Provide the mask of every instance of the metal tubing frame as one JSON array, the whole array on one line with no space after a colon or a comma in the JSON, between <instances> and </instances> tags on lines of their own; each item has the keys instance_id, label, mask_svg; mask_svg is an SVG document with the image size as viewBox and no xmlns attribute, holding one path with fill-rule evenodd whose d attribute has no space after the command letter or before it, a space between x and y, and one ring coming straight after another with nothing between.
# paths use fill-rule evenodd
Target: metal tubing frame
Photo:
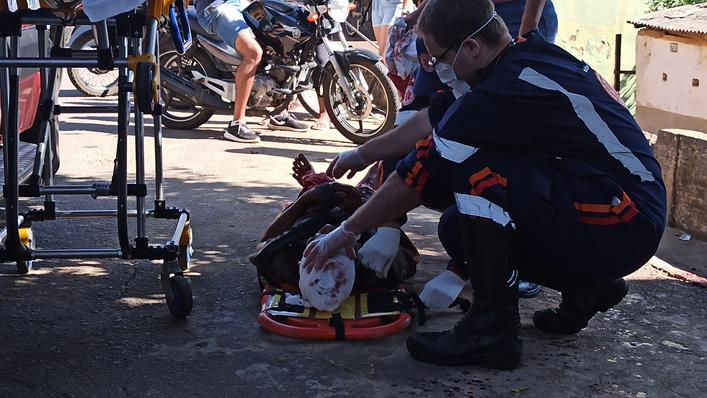
<instances>
[{"instance_id":1,"label":"metal tubing frame","mask_svg":"<svg viewBox=\"0 0 707 398\"><path fill-rule=\"evenodd\" d=\"M0 113L6 116L9 112L9 69L5 68L0 68ZM8 42L6 37L0 37L0 59L5 59L8 55ZM3 142L6 142L7 136L9 133L9 118L5 117L2 117L2 126ZM7 163L7 156L3 156L4 170L8 170Z\"/></svg>"},{"instance_id":2,"label":"metal tubing frame","mask_svg":"<svg viewBox=\"0 0 707 398\"><path fill-rule=\"evenodd\" d=\"M104 195L107 188L99 187L92 185L71 185L69 186L40 186L39 191L40 195Z\"/></svg>"},{"instance_id":3,"label":"metal tubing frame","mask_svg":"<svg viewBox=\"0 0 707 398\"><path fill-rule=\"evenodd\" d=\"M42 175L44 179L44 184L51 186L53 182L52 163L52 131L54 127L54 122L51 112L46 112L42 116L40 123L37 149L35 159L33 173L34 176ZM60 76L60 71L55 67L50 67L46 68L40 68L42 90L40 102L42 107L47 101L51 101L52 105L57 102L61 85L56 83ZM48 60L45 46L46 42L46 29L38 29L38 35L39 59ZM56 30L56 35L52 39L53 42L63 42L64 36L64 29L63 27ZM48 195L45 201L53 201L53 197Z\"/></svg>"},{"instance_id":4,"label":"metal tubing frame","mask_svg":"<svg viewBox=\"0 0 707 398\"><path fill-rule=\"evenodd\" d=\"M144 129L144 119L143 114L136 105L134 108L134 116L135 120L134 125L136 166L136 183L139 185L145 185L145 173L144 140L145 136ZM137 220L137 238L142 239L147 237L146 229L145 206L145 196L136 196ZM132 48L134 52L138 52L142 44L140 38L132 38Z\"/></svg>"},{"instance_id":5,"label":"metal tubing frame","mask_svg":"<svg viewBox=\"0 0 707 398\"><path fill-rule=\"evenodd\" d=\"M189 219L189 215L186 213L182 213L179 218L177 224L176 228L171 240L166 243L166 245L178 245L182 234L187 222Z\"/></svg>"},{"instance_id":6,"label":"metal tubing frame","mask_svg":"<svg viewBox=\"0 0 707 398\"><path fill-rule=\"evenodd\" d=\"M164 202L163 179L163 162L162 125L161 121L162 115L161 111L153 115L153 129L155 165L155 202ZM155 50L159 55L159 40L156 40ZM161 96L159 106L160 110L162 106ZM159 63L159 57L158 59L158 65Z\"/></svg>"},{"instance_id":7,"label":"metal tubing frame","mask_svg":"<svg viewBox=\"0 0 707 398\"><path fill-rule=\"evenodd\" d=\"M55 219L79 219L102 218L113 218L118 216L117 210L57 210L55 213ZM127 213L128 217L137 217L137 210L129 210Z\"/></svg>"},{"instance_id":8,"label":"metal tubing frame","mask_svg":"<svg viewBox=\"0 0 707 398\"><path fill-rule=\"evenodd\" d=\"M34 250L32 253L32 259L72 259L95 258L118 258L122 257L122 251L119 249L57 249L53 250Z\"/></svg>"},{"instance_id":9,"label":"metal tubing frame","mask_svg":"<svg viewBox=\"0 0 707 398\"><path fill-rule=\"evenodd\" d=\"M129 83L128 69L126 64L126 67L119 67L119 82L120 88L118 94L118 122L116 158L116 168L113 182L117 185L117 209L118 213L117 222L118 237L123 256L129 257L132 249L129 241L128 228L127 205L128 198L127 185L127 146L130 111L130 105L129 92L124 89ZM118 37L118 49L120 58L127 58L128 54L128 43L126 37Z\"/></svg>"},{"instance_id":10,"label":"metal tubing frame","mask_svg":"<svg viewBox=\"0 0 707 398\"><path fill-rule=\"evenodd\" d=\"M0 59L0 67L19 68L39 68L46 67L69 68L97 68L103 66L98 58L94 59L57 58L45 59L45 60L29 57L16 57L12 59ZM126 57L114 58L112 63L114 67L122 68L128 66L128 61Z\"/></svg>"},{"instance_id":11,"label":"metal tubing frame","mask_svg":"<svg viewBox=\"0 0 707 398\"><path fill-rule=\"evenodd\" d=\"M21 252L26 249L19 239L19 226L25 222L25 217L19 214L19 180L17 171L19 158L19 76L17 68L40 68L43 92L42 99L51 99L57 102L60 85L58 81L62 67L97 67L104 66L98 58L49 58L46 46L46 26L62 26L53 40L54 45L64 46L66 21L42 10L23 12L22 24L42 25L39 29L38 58L18 57L18 37L9 37L10 49L7 48L8 38L0 36L0 109L6 117L2 118L4 144L6 215L7 227L0 231L0 242L5 240L5 250L14 246ZM34 250L25 256L32 259L107 258L131 258L132 247L128 238L128 217L138 217L138 238L145 237L145 217L155 217L157 210L164 209L161 112L155 113L153 126L155 151L156 181L156 207L159 200L163 206L151 212L145 212L145 197L137 196L138 205L136 210L128 210L127 143L130 113L135 112L136 156L136 183L144 186L144 117L140 110L131 108L129 93L130 74L128 70L128 42L126 37L118 37L118 53L111 66L118 69L120 88L117 107L98 107L97 112L118 112L118 138L113 182L117 195L117 210L73 210L53 211L55 219L63 219L117 217L120 249L84 249ZM108 186L95 184L90 186L54 186L51 154L52 132L54 121L52 117L44 117L40 132L41 137L38 154L45 153L39 162L35 161L35 170L43 173L43 182L39 188L41 195L46 195L47 202L53 201L53 195L94 195L106 194ZM145 52L159 56L158 20L147 18ZM164 250L178 243L189 219L189 213L182 209L172 240L163 246ZM110 48L106 22L93 25L99 48L104 49ZM59 112L73 113L93 110L92 107L58 107ZM75 25L89 25L88 19L82 16L70 21ZM137 53L141 43L139 38L133 40L133 53ZM107 24L115 24L115 19L110 19Z\"/></svg>"},{"instance_id":12,"label":"metal tubing frame","mask_svg":"<svg viewBox=\"0 0 707 398\"><path fill-rule=\"evenodd\" d=\"M3 118L8 118L7 128L4 132L4 144L3 148L5 161L4 175L5 179L5 188L3 192L6 203L6 230L7 236L5 242L6 249L21 251L24 247L19 238L19 224L18 220L19 214L18 204L19 198L18 161L19 121L19 76L17 67L9 67L8 100L8 111L3 113ZM18 55L18 36L11 36L9 56L10 60Z\"/></svg>"}]
</instances>

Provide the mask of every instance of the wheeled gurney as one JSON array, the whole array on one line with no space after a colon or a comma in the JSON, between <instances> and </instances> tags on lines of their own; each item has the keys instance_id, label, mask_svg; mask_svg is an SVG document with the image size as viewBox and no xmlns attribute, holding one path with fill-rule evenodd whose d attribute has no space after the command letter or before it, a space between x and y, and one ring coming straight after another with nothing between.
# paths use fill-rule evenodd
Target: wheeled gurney
<instances>
[{"instance_id":1,"label":"wheeled gurney","mask_svg":"<svg viewBox=\"0 0 707 398\"><path fill-rule=\"evenodd\" d=\"M5 244L0 250L0 262L16 262L19 274L28 272L34 259L54 259L112 258L162 260L161 282L170 312L176 317L186 317L192 310L192 294L189 281L183 273L188 269L192 251L192 236L189 210L166 206L163 189L161 110L159 91L158 32L162 21L168 20L177 49L184 51L190 42L185 0L150 0L135 9L101 21L90 21L84 13L81 0L0 0L0 106L2 111L3 165L6 228L0 232L0 240ZM112 180L88 185L54 185L53 150L58 131L58 115L77 113L117 113L117 145ZM118 248L36 250L31 224L39 221L103 218L117 219ZM119 69L119 88L116 106L61 106L57 102L63 68L97 68L103 70ZM34 125L34 160L27 168L20 165L20 147L26 156L27 148L20 143L18 127L19 101L18 68L39 68L41 76L42 93ZM55 201L56 195L85 195L116 198L116 210L59 210ZM145 172L145 142L144 114L152 115L155 154L154 209L148 211L145 206L148 196ZM63 46L73 27L80 25L92 25L98 50L72 50ZM169 241L163 244L150 244L146 231L146 218L177 220L175 232ZM18 41L23 25L35 25L38 33L37 57L18 56ZM135 140L135 180L128 182L128 135L132 117ZM19 198L42 198L43 208L21 211ZM128 230L129 219L135 219L137 235L131 242ZM117 35L111 38L108 34L108 25L115 25ZM135 209L129 209L128 197L135 197Z\"/></svg>"}]
</instances>

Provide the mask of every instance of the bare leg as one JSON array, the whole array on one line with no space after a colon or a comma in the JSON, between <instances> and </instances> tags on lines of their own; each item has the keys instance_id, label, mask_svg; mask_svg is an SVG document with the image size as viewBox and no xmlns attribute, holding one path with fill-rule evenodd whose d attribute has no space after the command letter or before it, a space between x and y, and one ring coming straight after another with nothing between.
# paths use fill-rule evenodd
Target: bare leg
<instances>
[{"instance_id":1,"label":"bare leg","mask_svg":"<svg viewBox=\"0 0 707 398\"><path fill-rule=\"evenodd\" d=\"M315 122L315 124L311 127L316 130L321 130L330 128L331 124L328 114L325 107L324 98L318 96L319 113Z\"/></svg>"},{"instance_id":2,"label":"bare leg","mask_svg":"<svg viewBox=\"0 0 707 398\"><path fill-rule=\"evenodd\" d=\"M238 35L235 43L236 49L243 57L243 61L239 66L235 73L236 92L235 93L234 120L245 123L245 117L247 102L252 88L255 75L262 56L262 50L251 31L246 29Z\"/></svg>"},{"instance_id":3,"label":"bare leg","mask_svg":"<svg viewBox=\"0 0 707 398\"><path fill-rule=\"evenodd\" d=\"M379 49L379 55L384 62L384 58L388 43L388 35L390 26L380 26L378 27L373 27L374 35L376 39Z\"/></svg>"}]
</instances>

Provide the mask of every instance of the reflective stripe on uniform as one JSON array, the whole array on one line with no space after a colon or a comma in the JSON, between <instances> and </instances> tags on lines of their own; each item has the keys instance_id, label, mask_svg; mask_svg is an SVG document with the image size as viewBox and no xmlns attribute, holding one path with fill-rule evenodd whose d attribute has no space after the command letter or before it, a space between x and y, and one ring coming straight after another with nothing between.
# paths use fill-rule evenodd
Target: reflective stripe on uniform
<instances>
[{"instance_id":1,"label":"reflective stripe on uniform","mask_svg":"<svg viewBox=\"0 0 707 398\"><path fill-rule=\"evenodd\" d=\"M478 148L440 137L437 133L436 127L433 131L433 137L436 151L444 158L458 164L461 163L478 151Z\"/></svg>"},{"instance_id":2,"label":"reflective stripe on uniform","mask_svg":"<svg viewBox=\"0 0 707 398\"><path fill-rule=\"evenodd\" d=\"M616 159L631 173L640 177L642 181L654 181L654 177L627 147L620 142L604 120L599 115L591 102L587 97L566 91L561 85L544 75L531 68L525 67L519 76L520 79L542 89L561 92L569 99L577 115L602 144L611 155Z\"/></svg>"},{"instance_id":3,"label":"reflective stripe on uniform","mask_svg":"<svg viewBox=\"0 0 707 398\"><path fill-rule=\"evenodd\" d=\"M501 207L480 196L474 196L465 194L455 193L457 208L461 214L480 217L490 219L503 226L508 225L512 220L509 214Z\"/></svg>"}]
</instances>

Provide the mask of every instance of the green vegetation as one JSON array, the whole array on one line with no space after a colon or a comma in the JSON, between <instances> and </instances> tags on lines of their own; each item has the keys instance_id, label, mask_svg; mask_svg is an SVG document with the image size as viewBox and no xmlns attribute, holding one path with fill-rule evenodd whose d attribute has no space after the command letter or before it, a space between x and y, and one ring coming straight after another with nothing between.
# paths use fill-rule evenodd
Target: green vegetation
<instances>
[{"instance_id":1,"label":"green vegetation","mask_svg":"<svg viewBox=\"0 0 707 398\"><path fill-rule=\"evenodd\" d=\"M647 3L650 11L656 11L669 8L692 4L705 3L707 0L648 0Z\"/></svg>"}]
</instances>

